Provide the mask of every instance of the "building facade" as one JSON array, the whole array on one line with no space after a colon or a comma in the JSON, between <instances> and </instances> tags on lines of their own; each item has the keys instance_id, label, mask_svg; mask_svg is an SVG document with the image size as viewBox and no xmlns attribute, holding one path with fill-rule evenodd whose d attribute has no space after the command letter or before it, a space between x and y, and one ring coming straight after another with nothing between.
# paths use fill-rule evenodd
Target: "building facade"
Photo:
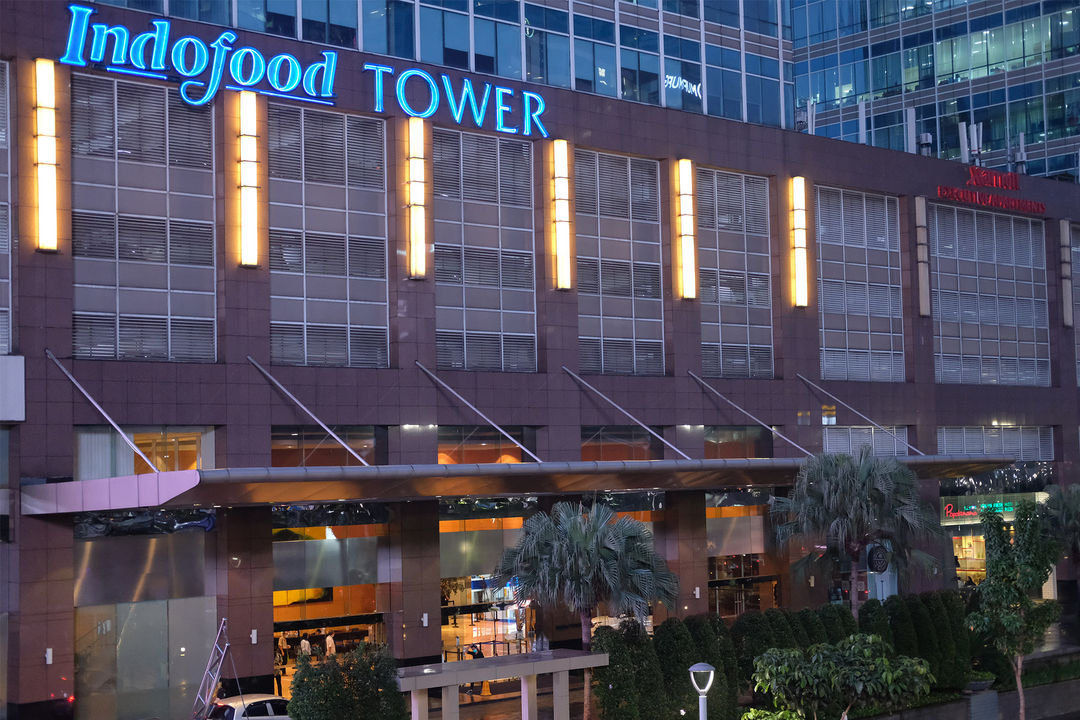
<instances>
[{"instance_id":1,"label":"building facade","mask_svg":"<svg viewBox=\"0 0 1080 720\"><path fill-rule=\"evenodd\" d=\"M362 638L384 641L403 663L460 658L462 644L480 640L502 655L575 633L556 612L514 606L510 588L489 582L502 548L517 539L524 517L560 498L606 502L652 525L659 549L681 578L680 602L655 617L821 602L833 591L832 579L794 580L770 539L766 499L788 486L807 453L858 451L904 456L948 522L1068 477L1080 449L1073 257L1080 242L1077 186L727 119L665 101L647 104L625 95L629 46L619 45L624 98L582 85L577 63L565 87L537 82L520 64L541 22L573 27L574 54L596 16L655 18L665 42L695 6L573 5L513 31L519 54L485 55L501 36L503 3L361 3L344 19L305 3L230 6L231 14L192 17L195 8L15 3L0 26L0 473L5 494L0 603L0 697L9 717L130 718L188 712L221 619L233 644L222 675L234 687L272 689L275 645L334 630L339 650ZM949 522L961 576L978 576L979 538L964 522ZM424 55L427 34L442 23L442 54ZM692 31L709 33L707 12Z\"/></svg>"}]
</instances>

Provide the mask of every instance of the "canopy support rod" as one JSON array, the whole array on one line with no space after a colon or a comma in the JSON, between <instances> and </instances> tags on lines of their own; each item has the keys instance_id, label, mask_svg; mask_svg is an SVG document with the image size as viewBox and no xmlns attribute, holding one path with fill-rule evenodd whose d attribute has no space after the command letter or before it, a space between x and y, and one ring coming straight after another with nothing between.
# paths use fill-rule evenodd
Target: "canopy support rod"
<instances>
[{"instance_id":1,"label":"canopy support rod","mask_svg":"<svg viewBox=\"0 0 1080 720\"><path fill-rule=\"evenodd\" d=\"M247 360L272 384L313 420L335 441L364 466L371 465L365 459L346 443L295 396L248 354Z\"/></svg>"},{"instance_id":2,"label":"canopy support rod","mask_svg":"<svg viewBox=\"0 0 1080 720\"><path fill-rule=\"evenodd\" d=\"M814 383L801 374L797 373L796 376L810 387L824 394L872 425L874 427L886 433L905 445L910 449L920 455L926 454L887 428L880 425L870 418L822 387Z\"/></svg>"},{"instance_id":3,"label":"canopy support rod","mask_svg":"<svg viewBox=\"0 0 1080 720\"><path fill-rule=\"evenodd\" d=\"M740 406L715 389L692 371L687 371L689 375L699 383L703 387L748 417L771 433L776 435L808 456L812 456L813 454L792 440L775 428L769 425Z\"/></svg>"},{"instance_id":4,"label":"canopy support rod","mask_svg":"<svg viewBox=\"0 0 1080 720\"><path fill-rule=\"evenodd\" d=\"M688 455L666 440L660 435L606 395L590 384L565 366L562 366L562 370L568 374L575 380L611 405L640 427L662 442L663 444L677 453L682 457L689 460L692 459Z\"/></svg>"},{"instance_id":5,"label":"canopy support rod","mask_svg":"<svg viewBox=\"0 0 1080 720\"><path fill-rule=\"evenodd\" d=\"M74 386L87 400L106 420L138 457L142 459L153 472L158 472L157 468L138 447L131 438L123 432L119 426L103 408L75 378L50 350L46 348L45 352L48 358L52 360Z\"/></svg>"},{"instance_id":6,"label":"canopy support rod","mask_svg":"<svg viewBox=\"0 0 1080 720\"><path fill-rule=\"evenodd\" d=\"M538 463L543 461L504 429L493 421L475 406L418 361L414 361L416 365L433 382L448 392L475 413L487 423L515 445L524 453Z\"/></svg>"}]
</instances>

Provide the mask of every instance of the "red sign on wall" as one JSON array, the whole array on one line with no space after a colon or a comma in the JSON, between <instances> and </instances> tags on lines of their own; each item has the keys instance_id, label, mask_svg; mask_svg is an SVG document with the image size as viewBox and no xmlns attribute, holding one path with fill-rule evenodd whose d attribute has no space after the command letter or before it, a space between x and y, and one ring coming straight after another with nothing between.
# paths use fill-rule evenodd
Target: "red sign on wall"
<instances>
[{"instance_id":1,"label":"red sign on wall","mask_svg":"<svg viewBox=\"0 0 1080 720\"><path fill-rule=\"evenodd\" d=\"M969 186L986 187L1008 190L1019 190L1019 174L1012 172L1003 172L975 166L969 166L969 178L965 185Z\"/></svg>"},{"instance_id":2,"label":"red sign on wall","mask_svg":"<svg viewBox=\"0 0 1080 720\"><path fill-rule=\"evenodd\" d=\"M993 194L986 192L938 185L937 194L939 199L1005 210L1022 212L1039 215L1045 214L1045 204L1041 202Z\"/></svg>"}]
</instances>

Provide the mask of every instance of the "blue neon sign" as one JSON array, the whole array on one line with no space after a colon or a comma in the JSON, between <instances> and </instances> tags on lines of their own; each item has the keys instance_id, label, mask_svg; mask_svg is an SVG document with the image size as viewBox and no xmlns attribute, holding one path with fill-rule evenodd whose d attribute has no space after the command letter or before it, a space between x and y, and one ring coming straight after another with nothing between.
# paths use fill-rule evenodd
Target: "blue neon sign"
<instances>
[{"instance_id":1,"label":"blue neon sign","mask_svg":"<svg viewBox=\"0 0 1080 720\"><path fill-rule=\"evenodd\" d=\"M428 72L414 67L400 72L393 83L393 96L401 110L409 116L426 118L436 114L444 96L451 115L458 125L464 122L467 108L473 125L482 129L489 119L488 108L492 108L491 117L494 128L498 132L528 136L536 134L547 139L549 134L541 119L546 106L542 96L537 93L523 90L520 94L520 103L514 102L515 90L484 82L479 92L469 78L464 78L459 90L445 73L440 76L441 84ZM373 73L374 112L384 112L385 101L384 96L387 86L386 78L396 73L392 66L368 63L363 66L364 71Z\"/></svg>"},{"instance_id":2,"label":"blue neon sign","mask_svg":"<svg viewBox=\"0 0 1080 720\"><path fill-rule=\"evenodd\" d=\"M105 64L106 71L168 80L170 76L183 76L179 89L182 100L193 105L203 105L211 101L222 87L233 90L251 90L273 96L333 106L333 87L337 63L337 52L322 51L323 59L304 67L295 56L284 52L267 60L257 49L250 47L233 48L237 35L228 29L209 44L193 36L179 37L170 45L171 22L160 18L151 22L153 29L132 37L128 29L122 25L110 26L103 23L90 23L90 17L97 11L92 8L74 4L69 6L71 20L66 49L59 62L75 66L87 66L86 48L90 40L89 62ZM111 40L112 52L107 52Z\"/></svg>"}]
</instances>

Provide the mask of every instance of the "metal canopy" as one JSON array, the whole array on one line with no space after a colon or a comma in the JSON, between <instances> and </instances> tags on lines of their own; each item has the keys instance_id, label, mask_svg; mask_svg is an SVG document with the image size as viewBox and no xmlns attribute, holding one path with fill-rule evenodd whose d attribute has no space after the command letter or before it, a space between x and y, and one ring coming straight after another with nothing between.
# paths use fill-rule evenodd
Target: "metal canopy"
<instances>
[{"instance_id":1,"label":"metal canopy","mask_svg":"<svg viewBox=\"0 0 1080 720\"><path fill-rule=\"evenodd\" d=\"M886 433L919 455L925 455L925 453L902 438L887 428L880 425L872 419L824 388L817 384L811 381L802 374L797 374L797 377L809 387L821 392L836 402L852 412L862 419L870 423L873 427Z\"/></svg>"}]
</instances>

